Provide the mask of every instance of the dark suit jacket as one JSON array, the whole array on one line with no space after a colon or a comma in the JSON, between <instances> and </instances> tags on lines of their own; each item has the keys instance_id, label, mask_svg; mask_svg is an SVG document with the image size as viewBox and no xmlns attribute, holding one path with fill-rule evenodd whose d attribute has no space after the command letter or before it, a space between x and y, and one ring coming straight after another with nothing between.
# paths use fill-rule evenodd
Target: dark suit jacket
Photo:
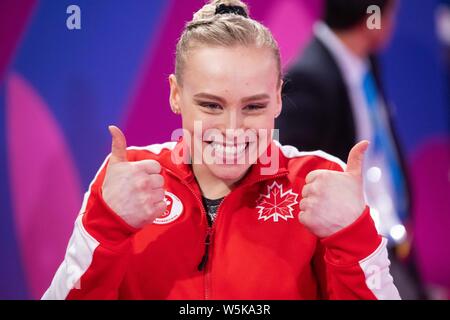
<instances>
[{"instance_id":1,"label":"dark suit jacket","mask_svg":"<svg viewBox=\"0 0 450 320\"><path fill-rule=\"evenodd\" d=\"M348 90L337 64L331 54L319 39L313 38L298 61L293 65L285 76L283 90L283 111L276 121L276 126L279 130L281 144L295 145L300 151L322 150L335 156L346 162L350 150L356 143L355 121ZM389 123L403 169L405 177L407 176L403 159L393 125L389 110L385 110L389 116ZM376 60L372 57L372 70L380 92L387 106L376 64ZM408 189L409 183L405 182Z\"/></svg>"}]
</instances>

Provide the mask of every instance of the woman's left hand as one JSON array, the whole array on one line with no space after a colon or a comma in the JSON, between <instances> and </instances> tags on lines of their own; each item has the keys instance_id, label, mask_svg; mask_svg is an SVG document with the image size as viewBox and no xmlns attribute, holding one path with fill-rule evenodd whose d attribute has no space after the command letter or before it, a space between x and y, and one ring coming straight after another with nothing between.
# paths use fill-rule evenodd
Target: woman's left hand
<instances>
[{"instance_id":1,"label":"woman's left hand","mask_svg":"<svg viewBox=\"0 0 450 320\"><path fill-rule=\"evenodd\" d=\"M350 225L361 215L365 207L365 203L363 191L363 182L362 171L364 156L369 144L369 141L361 141L352 148L348 156L347 167L345 171L341 172L329 170L316 170L309 173L305 179L305 184L302 191L302 199L300 203L300 208L299 221L317 236L322 238L329 236Z\"/></svg>"}]
</instances>

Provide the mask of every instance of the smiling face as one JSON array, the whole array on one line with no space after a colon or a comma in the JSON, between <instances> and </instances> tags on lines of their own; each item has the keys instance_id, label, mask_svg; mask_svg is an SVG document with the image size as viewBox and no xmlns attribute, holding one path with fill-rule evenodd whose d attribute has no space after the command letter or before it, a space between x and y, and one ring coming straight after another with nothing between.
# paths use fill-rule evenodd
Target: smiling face
<instances>
[{"instance_id":1,"label":"smiling face","mask_svg":"<svg viewBox=\"0 0 450 320\"><path fill-rule=\"evenodd\" d=\"M180 84L174 75L169 77L171 90L170 100L172 109L177 112L181 112L183 129L190 133L191 155L201 154L201 161L196 161L195 156L193 165L204 174L210 175L228 183L233 183L241 179L258 156L257 151L266 151L260 146L266 146L271 140L271 131L274 127L274 119L281 111L281 87L276 59L270 49L238 46L232 48L203 46L193 49L189 54ZM194 131L198 132L201 126L201 135L194 135Z\"/></svg>"}]
</instances>

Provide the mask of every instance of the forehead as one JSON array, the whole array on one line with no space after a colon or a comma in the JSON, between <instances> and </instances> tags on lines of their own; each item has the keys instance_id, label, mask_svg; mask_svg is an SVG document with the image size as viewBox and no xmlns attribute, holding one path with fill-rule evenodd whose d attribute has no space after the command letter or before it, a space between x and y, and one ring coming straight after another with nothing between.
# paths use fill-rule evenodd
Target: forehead
<instances>
[{"instance_id":1,"label":"forehead","mask_svg":"<svg viewBox=\"0 0 450 320\"><path fill-rule=\"evenodd\" d=\"M239 46L230 48L220 47L204 47L196 48L190 51L186 58L185 68L183 72L183 85L188 90L193 92L204 91L226 94L231 93L238 95L248 95L249 92L258 94L263 92L268 93L272 90L276 89L278 82L278 72L276 60L270 49L266 48L244 47Z\"/></svg>"}]
</instances>

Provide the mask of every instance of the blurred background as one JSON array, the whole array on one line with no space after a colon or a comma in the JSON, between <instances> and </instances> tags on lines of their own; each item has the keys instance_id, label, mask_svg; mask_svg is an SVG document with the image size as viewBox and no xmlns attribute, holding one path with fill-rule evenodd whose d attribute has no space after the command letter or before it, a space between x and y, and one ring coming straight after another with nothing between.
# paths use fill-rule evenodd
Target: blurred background
<instances>
[{"instance_id":1,"label":"blurred background","mask_svg":"<svg viewBox=\"0 0 450 320\"><path fill-rule=\"evenodd\" d=\"M0 299L39 299L48 286L63 256L84 193L110 148L109 124L116 124L123 129L130 145L144 145L170 140L170 133L181 125L181 120L169 110L167 76L173 71L176 41L186 21L204 4L204 0L128 0L0 0ZM394 120L410 174L413 208L405 224L408 231L408 248L400 255L408 265L416 269L428 299L450 299L450 8L450 2L442 0L406 0L400 2L396 28L390 45L381 55L381 70L387 98L394 109ZM251 14L271 29L280 45L284 67L288 69L312 36L313 24L322 15L323 3L318 0L249 0ZM80 29L69 29L67 23L74 11L66 12L71 4L80 8ZM413 247L414 257L407 257Z\"/></svg>"}]
</instances>

